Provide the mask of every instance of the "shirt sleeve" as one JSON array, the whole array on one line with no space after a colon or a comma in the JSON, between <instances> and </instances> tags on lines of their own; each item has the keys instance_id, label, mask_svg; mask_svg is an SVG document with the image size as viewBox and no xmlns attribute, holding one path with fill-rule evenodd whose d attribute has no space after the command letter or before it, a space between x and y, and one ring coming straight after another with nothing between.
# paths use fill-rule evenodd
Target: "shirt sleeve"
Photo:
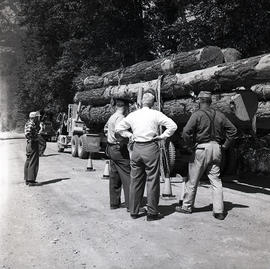
<instances>
[{"instance_id":1,"label":"shirt sleeve","mask_svg":"<svg viewBox=\"0 0 270 269\"><path fill-rule=\"evenodd\" d=\"M108 135L108 121L107 121L104 127L104 133L107 138Z\"/></svg>"},{"instance_id":2,"label":"shirt sleeve","mask_svg":"<svg viewBox=\"0 0 270 269\"><path fill-rule=\"evenodd\" d=\"M226 139L223 146L226 148L228 148L230 144L237 136L237 129L225 115L223 115L223 126L225 133L225 135Z\"/></svg>"},{"instance_id":3,"label":"shirt sleeve","mask_svg":"<svg viewBox=\"0 0 270 269\"><path fill-rule=\"evenodd\" d=\"M158 124L166 127L166 130L159 136L163 139L165 139L172 136L177 129L177 126L175 122L164 114L160 112L159 111L158 118Z\"/></svg>"},{"instance_id":4,"label":"shirt sleeve","mask_svg":"<svg viewBox=\"0 0 270 269\"><path fill-rule=\"evenodd\" d=\"M119 120L116 124L115 129L115 133L116 133L122 136L123 137L125 137L130 138L132 135L132 133L127 130L130 129L131 125L130 123L131 119L132 118L128 115L127 117Z\"/></svg>"},{"instance_id":5,"label":"shirt sleeve","mask_svg":"<svg viewBox=\"0 0 270 269\"><path fill-rule=\"evenodd\" d=\"M182 137L185 143L189 144L188 145L192 144L193 140L194 131L195 131L197 123L198 114L192 114L190 118L187 123L183 129Z\"/></svg>"}]
</instances>

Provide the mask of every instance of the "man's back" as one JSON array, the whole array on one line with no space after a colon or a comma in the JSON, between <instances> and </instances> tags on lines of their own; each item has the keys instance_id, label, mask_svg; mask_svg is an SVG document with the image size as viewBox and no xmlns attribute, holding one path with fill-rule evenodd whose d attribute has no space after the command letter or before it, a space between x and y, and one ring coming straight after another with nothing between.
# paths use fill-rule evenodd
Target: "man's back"
<instances>
[{"instance_id":1,"label":"man's back","mask_svg":"<svg viewBox=\"0 0 270 269\"><path fill-rule=\"evenodd\" d=\"M135 141L139 142L143 142L152 141L152 139L158 135L159 126L164 126L168 129L164 133L166 137L171 136L177 128L176 124L172 120L162 113L156 110L151 109L147 107L143 107L143 108L135 111L129 114L117 127L125 127L124 129L132 128L133 137Z\"/></svg>"},{"instance_id":2,"label":"man's back","mask_svg":"<svg viewBox=\"0 0 270 269\"><path fill-rule=\"evenodd\" d=\"M183 132L183 136L184 140L189 141L193 140L193 142L199 143L207 143L211 141L215 141L221 144L226 140L232 140L236 135L237 131L235 127L222 112L216 110L209 107L209 108L200 109L192 115L186 126L184 128Z\"/></svg>"}]
</instances>

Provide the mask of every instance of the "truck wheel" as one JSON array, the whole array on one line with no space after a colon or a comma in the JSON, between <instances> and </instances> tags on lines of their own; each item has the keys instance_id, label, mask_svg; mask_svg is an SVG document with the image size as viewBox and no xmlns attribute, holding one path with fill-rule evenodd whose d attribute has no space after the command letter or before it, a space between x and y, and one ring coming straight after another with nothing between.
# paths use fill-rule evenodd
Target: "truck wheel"
<instances>
[{"instance_id":1,"label":"truck wheel","mask_svg":"<svg viewBox=\"0 0 270 269\"><path fill-rule=\"evenodd\" d=\"M173 170L175 165L176 155L176 150L174 144L170 141L168 144L167 149L167 153L170 169L171 173Z\"/></svg>"},{"instance_id":2,"label":"truck wheel","mask_svg":"<svg viewBox=\"0 0 270 269\"><path fill-rule=\"evenodd\" d=\"M88 158L88 154L89 154L87 151L87 140L85 135L81 135L83 136L80 136L78 146L78 155L80 159L86 159Z\"/></svg>"},{"instance_id":3,"label":"truck wheel","mask_svg":"<svg viewBox=\"0 0 270 269\"><path fill-rule=\"evenodd\" d=\"M74 135L73 137L72 135L71 144L71 153L73 157L78 157L78 151L79 139L78 135Z\"/></svg>"},{"instance_id":4,"label":"truck wheel","mask_svg":"<svg viewBox=\"0 0 270 269\"><path fill-rule=\"evenodd\" d=\"M62 145L57 144L58 148L58 152L64 152L64 147L60 146Z\"/></svg>"}]
</instances>

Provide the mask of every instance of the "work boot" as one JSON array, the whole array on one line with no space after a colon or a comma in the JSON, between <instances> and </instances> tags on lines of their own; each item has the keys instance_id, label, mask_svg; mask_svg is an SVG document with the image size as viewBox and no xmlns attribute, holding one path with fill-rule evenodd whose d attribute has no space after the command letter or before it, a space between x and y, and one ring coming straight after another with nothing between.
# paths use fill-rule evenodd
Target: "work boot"
<instances>
[{"instance_id":1,"label":"work boot","mask_svg":"<svg viewBox=\"0 0 270 269\"><path fill-rule=\"evenodd\" d=\"M112 210L121 208L120 207L120 205L110 205L110 209Z\"/></svg>"},{"instance_id":2,"label":"work boot","mask_svg":"<svg viewBox=\"0 0 270 269\"><path fill-rule=\"evenodd\" d=\"M158 220L164 218L164 215L160 213L156 214L147 214L147 221L153 221Z\"/></svg>"},{"instance_id":3,"label":"work boot","mask_svg":"<svg viewBox=\"0 0 270 269\"><path fill-rule=\"evenodd\" d=\"M139 213L147 213L147 211L144 207L140 207L139 209ZM130 212L130 210L131 209L127 208L127 212Z\"/></svg>"},{"instance_id":4,"label":"work boot","mask_svg":"<svg viewBox=\"0 0 270 269\"><path fill-rule=\"evenodd\" d=\"M28 181L28 185L29 187L32 186L37 186L38 184L38 182L34 181Z\"/></svg>"},{"instance_id":5,"label":"work boot","mask_svg":"<svg viewBox=\"0 0 270 269\"><path fill-rule=\"evenodd\" d=\"M221 220L224 220L226 216L224 213L213 213L214 218Z\"/></svg>"},{"instance_id":6,"label":"work boot","mask_svg":"<svg viewBox=\"0 0 270 269\"><path fill-rule=\"evenodd\" d=\"M176 206L175 208L175 212L186 214L190 214L193 212L190 210L185 209L181 206Z\"/></svg>"}]
</instances>

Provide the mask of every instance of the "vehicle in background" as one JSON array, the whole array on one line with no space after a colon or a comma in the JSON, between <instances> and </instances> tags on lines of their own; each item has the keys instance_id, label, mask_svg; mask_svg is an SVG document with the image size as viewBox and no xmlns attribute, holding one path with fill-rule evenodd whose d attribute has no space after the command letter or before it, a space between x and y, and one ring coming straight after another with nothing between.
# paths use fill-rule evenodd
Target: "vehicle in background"
<instances>
[{"instance_id":1,"label":"vehicle in background","mask_svg":"<svg viewBox=\"0 0 270 269\"><path fill-rule=\"evenodd\" d=\"M78 157L82 159L88 158L89 152L96 152L100 150L101 146L101 140L102 135L98 133L93 132L88 128L86 126L79 116L81 108L81 103L77 104L68 104L68 113L59 113L57 120L60 124L60 126L57 132L57 138L58 152L63 152L67 148L71 148L71 153L73 157Z\"/></svg>"}]
</instances>

